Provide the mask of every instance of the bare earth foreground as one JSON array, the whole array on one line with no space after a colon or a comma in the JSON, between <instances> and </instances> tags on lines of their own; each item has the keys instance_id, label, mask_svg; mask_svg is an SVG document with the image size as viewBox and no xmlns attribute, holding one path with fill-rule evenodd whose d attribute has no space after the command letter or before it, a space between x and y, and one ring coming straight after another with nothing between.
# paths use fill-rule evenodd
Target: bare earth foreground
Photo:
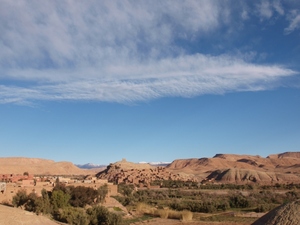
<instances>
[{"instance_id":1,"label":"bare earth foreground","mask_svg":"<svg viewBox=\"0 0 300 225\"><path fill-rule=\"evenodd\" d=\"M38 216L34 213L29 212L21 209L9 207L8 206L0 205L0 225L50 225L57 225L59 224L51 220L44 216Z\"/></svg>"},{"instance_id":2,"label":"bare earth foreground","mask_svg":"<svg viewBox=\"0 0 300 225\"><path fill-rule=\"evenodd\" d=\"M246 223L226 222L202 222L198 221L184 222L176 220L166 219L157 218L150 220L136 223L132 223L132 225L250 225L250 223Z\"/></svg>"}]
</instances>

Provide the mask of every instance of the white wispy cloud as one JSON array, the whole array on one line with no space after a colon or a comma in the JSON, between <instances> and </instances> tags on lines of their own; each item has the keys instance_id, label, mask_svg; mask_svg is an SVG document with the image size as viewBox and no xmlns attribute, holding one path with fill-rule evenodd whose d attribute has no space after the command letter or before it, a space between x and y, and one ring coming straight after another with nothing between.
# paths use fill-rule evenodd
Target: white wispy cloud
<instances>
[{"instance_id":1,"label":"white wispy cloud","mask_svg":"<svg viewBox=\"0 0 300 225\"><path fill-rule=\"evenodd\" d=\"M273 11L272 6L268 0L264 0L260 2L261 3L257 5L257 8L260 15L263 19L267 18L268 19L272 17L273 13Z\"/></svg>"},{"instance_id":2,"label":"white wispy cloud","mask_svg":"<svg viewBox=\"0 0 300 225\"><path fill-rule=\"evenodd\" d=\"M271 0L273 1L265 0L261 0L260 3L256 4L256 10L261 19L261 20L270 19L276 13L280 15L281 16L283 16L285 13L284 9L282 5L281 0Z\"/></svg>"},{"instance_id":3,"label":"white wispy cloud","mask_svg":"<svg viewBox=\"0 0 300 225\"><path fill-rule=\"evenodd\" d=\"M300 28L300 11L296 10L291 10L291 11L288 16L289 24L290 25L286 28L285 29L285 34L289 34L295 30Z\"/></svg>"},{"instance_id":4,"label":"white wispy cloud","mask_svg":"<svg viewBox=\"0 0 300 225\"><path fill-rule=\"evenodd\" d=\"M118 102L123 103L148 100L168 96L177 96L190 97L207 93L219 94L236 91L251 91L264 90L272 88L273 82L285 76L289 76L294 74L293 70L286 69L279 66L266 66L250 64L238 59L227 56L210 57L204 55L199 54L190 56L181 56L176 58L166 59L145 64L136 64L119 66L118 68L113 67L98 71L100 74L110 74L111 76L81 76L75 74L76 79L71 78L66 81L45 82L42 84L33 85L26 88L10 87L1 87L0 95L2 103L9 102L23 102L42 99L43 100L80 100ZM57 71L52 71L47 75L51 77L56 75ZM97 71L92 71L93 73L97 73ZM63 73L61 77L65 77Z\"/></svg>"},{"instance_id":5,"label":"white wispy cloud","mask_svg":"<svg viewBox=\"0 0 300 225\"><path fill-rule=\"evenodd\" d=\"M292 70L279 65L258 65L234 55L224 55L214 56L202 54L190 53L178 43L183 42L192 42L197 39L207 37L224 25L230 24L231 16L230 6L221 1L187 1L183 4L179 1L90 1L86 2L60 1L17 1L1 0L0 14L0 103L8 103L29 104L37 100L75 100L129 102L141 101L169 96L179 96L188 97L210 93L221 93L250 90L250 91L270 89L278 79L295 74ZM280 15L280 4L274 5L271 10L276 10ZM272 16L268 11L269 5L261 15ZM246 10L244 17L248 17Z\"/></svg>"}]
</instances>

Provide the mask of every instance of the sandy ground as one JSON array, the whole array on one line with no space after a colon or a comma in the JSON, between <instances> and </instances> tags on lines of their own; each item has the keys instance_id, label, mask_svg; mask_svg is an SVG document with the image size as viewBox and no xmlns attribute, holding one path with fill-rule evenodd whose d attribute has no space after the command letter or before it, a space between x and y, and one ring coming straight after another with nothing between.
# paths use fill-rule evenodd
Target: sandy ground
<instances>
[{"instance_id":1,"label":"sandy ground","mask_svg":"<svg viewBox=\"0 0 300 225\"><path fill-rule=\"evenodd\" d=\"M0 205L0 225L57 225L59 224L43 216L38 216L35 214L21 209L9 207L8 206Z\"/></svg>"},{"instance_id":2,"label":"sandy ground","mask_svg":"<svg viewBox=\"0 0 300 225\"><path fill-rule=\"evenodd\" d=\"M249 223L245 223L227 222L205 222L195 221L185 222L176 220L166 219L156 218L150 220L141 222L131 223L131 225L250 225Z\"/></svg>"}]
</instances>

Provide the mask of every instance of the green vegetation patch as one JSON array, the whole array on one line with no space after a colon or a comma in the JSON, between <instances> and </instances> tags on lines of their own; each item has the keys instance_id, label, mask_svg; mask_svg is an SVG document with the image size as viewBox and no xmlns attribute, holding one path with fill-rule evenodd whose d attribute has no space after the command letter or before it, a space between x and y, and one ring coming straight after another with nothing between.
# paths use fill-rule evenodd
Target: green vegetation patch
<instances>
[{"instance_id":1,"label":"green vegetation patch","mask_svg":"<svg viewBox=\"0 0 300 225\"><path fill-rule=\"evenodd\" d=\"M113 207L114 211L120 212L123 211L121 208L117 207Z\"/></svg>"}]
</instances>

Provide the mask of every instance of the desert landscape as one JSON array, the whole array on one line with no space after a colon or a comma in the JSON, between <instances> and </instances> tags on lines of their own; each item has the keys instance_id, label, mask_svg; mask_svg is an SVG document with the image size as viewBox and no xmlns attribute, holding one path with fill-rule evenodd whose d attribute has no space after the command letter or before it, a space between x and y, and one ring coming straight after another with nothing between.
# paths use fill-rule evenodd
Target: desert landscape
<instances>
[{"instance_id":1,"label":"desert landscape","mask_svg":"<svg viewBox=\"0 0 300 225\"><path fill-rule=\"evenodd\" d=\"M217 0L163 0L137 1L133 0L97 1L48 0L44 1L3 0L0 9L0 225L20 224L122 225L290 225L299 224L300 170L300 7L300 0L259 0L255 1Z\"/></svg>"},{"instance_id":2,"label":"desert landscape","mask_svg":"<svg viewBox=\"0 0 300 225\"><path fill-rule=\"evenodd\" d=\"M44 159L14 157L0 158L0 175L1 189L0 200L2 204L0 212L1 224L10 224L10 220L17 224L55 224L60 223L83 224L93 224L88 222L91 215L91 209L100 210L94 207L102 207L107 211L107 215L116 215L114 220L116 224L187 224L285 224L273 221L288 221L299 222L299 217L300 177L300 152L287 152L271 155L265 158L259 156L224 154L218 154L211 158L177 159L165 166L154 166L147 163L137 163L129 162L125 159L110 164L99 172L94 169L81 169L70 162L56 162ZM48 212L43 208L38 209L37 199L49 198L49 205L53 204L53 196L56 192L68 196L68 200L65 205L57 208L55 214L50 207ZM84 192L93 194L97 200L78 203ZM81 210L87 210L85 217L77 220L75 206L85 207ZM27 198L24 202L20 200L22 196ZM287 215L283 218L278 216L282 214ZM87 200L90 196L84 196Z\"/></svg>"}]
</instances>

